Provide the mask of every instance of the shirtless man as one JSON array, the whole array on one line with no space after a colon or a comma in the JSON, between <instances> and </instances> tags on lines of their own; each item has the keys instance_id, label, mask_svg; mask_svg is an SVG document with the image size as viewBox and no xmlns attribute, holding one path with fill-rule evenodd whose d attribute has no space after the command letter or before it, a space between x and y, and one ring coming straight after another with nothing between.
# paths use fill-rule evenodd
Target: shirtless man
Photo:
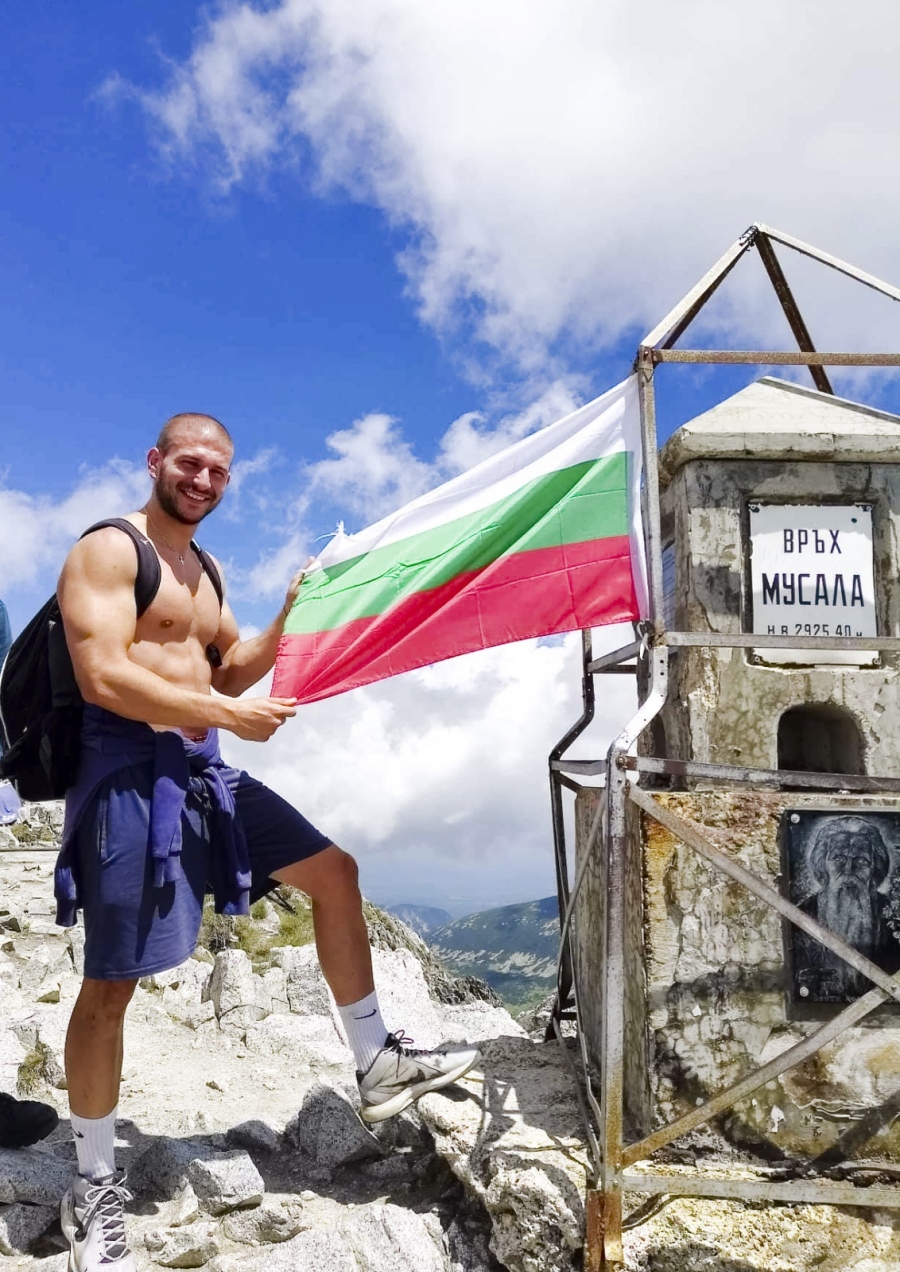
<instances>
[{"instance_id":1,"label":"shirtless man","mask_svg":"<svg viewBox=\"0 0 900 1272\"><path fill-rule=\"evenodd\" d=\"M413 1051L385 1029L377 1001L355 862L281 798L247 775L222 764L215 731L225 729L246 740L265 741L297 712L294 699L239 696L271 670L285 618L302 583L302 571L291 580L283 610L263 633L243 642L227 601L221 605L213 581L191 544L195 527L220 503L229 481L233 444L225 427L209 416L183 413L168 420L147 459L154 490L144 508L127 518L155 548L162 570L159 591L141 618L135 614L136 552L128 535L114 527L100 529L80 540L68 556L57 589L67 640L85 707L80 775L67 797L66 823L57 874L58 922L73 923L75 908L84 908L85 978L71 1017L66 1045L66 1073L79 1170L62 1204L63 1229L71 1244L69 1272L134 1272L124 1228L124 1203L129 1197L114 1161L114 1134L122 1061L124 1015L139 978L181 963L195 947L205 890L213 889L219 910L246 914L249 903L279 883L301 888L311 898L318 958L337 1003L356 1060L363 1118L372 1122L394 1115L425 1091L448 1085L478 1061L478 1050Z\"/></svg>"}]
</instances>

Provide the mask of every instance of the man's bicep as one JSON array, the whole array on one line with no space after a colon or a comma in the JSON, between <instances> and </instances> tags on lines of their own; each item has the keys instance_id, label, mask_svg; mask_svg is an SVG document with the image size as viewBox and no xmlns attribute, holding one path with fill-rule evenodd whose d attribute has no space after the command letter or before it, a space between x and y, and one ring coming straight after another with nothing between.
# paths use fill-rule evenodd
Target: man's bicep
<instances>
[{"instance_id":1,"label":"man's bicep","mask_svg":"<svg viewBox=\"0 0 900 1272\"><path fill-rule=\"evenodd\" d=\"M69 648L80 683L82 675L96 673L104 664L126 656L135 636L136 616L134 589L136 574L136 559L132 543L119 532L111 529L97 532L76 544L65 563L58 589L58 596Z\"/></svg>"}]
</instances>

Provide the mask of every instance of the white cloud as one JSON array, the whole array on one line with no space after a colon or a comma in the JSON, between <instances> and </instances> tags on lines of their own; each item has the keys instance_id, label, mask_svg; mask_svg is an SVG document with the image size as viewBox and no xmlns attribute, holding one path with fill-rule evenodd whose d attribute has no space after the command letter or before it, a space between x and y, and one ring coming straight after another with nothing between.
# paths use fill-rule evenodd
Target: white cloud
<instances>
[{"instance_id":1,"label":"white cloud","mask_svg":"<svg viewBox=\"0 0 900 1272\"><path fill-rule=\"evenodd\" d=\"M278 463L280 458L277 448L270 447L257 452L252 458L235 460L231 468L231 476L226 497L220 509L220 516L228 520L239 520L245 510L249 498L255 511L265 511L269 503L266 484L261 485L258 479L267 476Z\"/></svg>"},{"instance_id":2,"label":"white cloud","mask_svg":"<svg viewBox=\"0 0 900 1272\"><path fill-rule=\"evenodd\" d=\"M504 413L492 423L486 412L470 411L453 421L439 440L433 462L417 457L398 420L382 413L371 413L353 422L349 428L331 433L325 443L334 456L305 466L303 475L304 501L297 515L306 513L310 504L324 501L338 507L341 513L355 518L354 531L396 509L429 489L472 467L504 447L566 415L580 405L573 380L555 380L522 411Z\"/></svg>"},{"instance_id":3,"label":"white cloud","mask_svg":"<svg viewBox=\"0 0 900 1272\"><path fill-rule=\"evenodd\" d=\"M505 414L491 427L483 412L469 412L452 423L440 441L437 466L445 478L470 469L491 455L536 430L564 417L582 404L583 400L576 392L577 385L573 380L559 379L549 384L524 410Z\"/></svg>"},{"instance_id":4,"label":"white cloud","mask_svg":"<svg viewBox=\"0 0 900 1272\"><path fill-rule=\"evenodd\" d=\"M239 568L232 563L228 571L230 596L270 600L283 597L294 573L311 557L307 547L308 537L301 529L289 530L283 541L275 547L266 546L255 564L248 568Z\"/></svg>"},{"instance_id":5,"label":"white cloud","mask_svg":"<svg viewBox=\"0 0 900 1272\"><path fill-rule=\"evenodd\" d=\"M117 459L98 469L83 469L73 490L57 503L47 495L34 495L18 490L0 488L0 524L3 528L3 550L0 554L0 596L8 597L10 592L46 580L51 590L69 548L86 527L107 517L123 515L143 503L149 493L149 479L144 468Z\"/></svg>"},{"instance_id":6,"label":"white cloud","mask_svg":"<svg viewBox=\"0 0 900 1272\"><path fill-rule=\"evenodd\" d=\"M340 503L341 509L370 521L408 502L434 484L434 470L430 465L416 458L410 445L403 437L396 420L382 413L371 413L354 422L349 429L333 432L326 439L327 446L338 457L323 460L309 466L306 474L309 494L324 496Z\"/></svg>"},{"instance_id":7,"label":"white cloud","mask_svg":"<svg viewBox=\"0 0 900 1272\"><path fill-rule=\"evenodd\" d=\"M459 323L524 365L536 367L561 335L601 343L654 323L753 218L776 224L889 278L900 278L900 248L895 231L896 171L886 158L899 149L900 89L894 66L900 14L892 0L869 0L863 11L836 0L761 0L752 10L703 0L651 0L638 11L625 0L569 0L563 7L543 0L437 0L425 5L416 0L282 0L265 6L229 2L206 18L191 53L158 90L138 92L170 153L197 160L224 188L290 165L324 189L339 187L376 206L408 235L401 262L424 319L442 329ZM833 305L828 282L807 284L814 339L844 348L855 336L893 348L898 330L886 301L870 311L854 289L851 304ZM783 330L761 273L744 270L715 317L728 335L767 342Z\"/></svg>"}]
</instances>

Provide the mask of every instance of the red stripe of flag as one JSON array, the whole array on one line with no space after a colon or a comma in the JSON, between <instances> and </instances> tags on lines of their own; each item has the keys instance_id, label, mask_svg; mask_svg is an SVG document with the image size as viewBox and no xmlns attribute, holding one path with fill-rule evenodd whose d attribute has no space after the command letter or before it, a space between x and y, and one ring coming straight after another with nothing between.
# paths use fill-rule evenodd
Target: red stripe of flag
<instances>
[{"instance_id":1,"label":"red stripe of flag","mask_svg":"<svg viewBox=\"0 0 900 1272\"><path fill-rule=\"evenodd\" d=\"M354 621L331 631L283 636L279 646L273 696L296 696L302 703L315 701L456 655L532 637L634 619L638 614L627 535L510 554L479 571L459 575L442 586L409 596L383 614Z\"/></svg>"}]
</instances>

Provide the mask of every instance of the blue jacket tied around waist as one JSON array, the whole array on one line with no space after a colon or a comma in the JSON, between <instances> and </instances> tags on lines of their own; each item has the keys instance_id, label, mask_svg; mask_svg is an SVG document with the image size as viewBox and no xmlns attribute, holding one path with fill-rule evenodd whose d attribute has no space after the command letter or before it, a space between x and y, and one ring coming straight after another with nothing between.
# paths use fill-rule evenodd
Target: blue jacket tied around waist
<instances>
[{"instance_id":1,"label":"blue jacket tied around waist","mask_svg":"<svg viewBox=\"0 0 900 1272\"><path fill-rule=\"evenodd\" d=\"M55 870L56 922L63 926L74 926L79 905L78 853L73 851L79 825L89 805L108 778L123 768L146 765L153 769L153 787L148 809L149 828L147 849L153 860L153 887L158 888L182 878L181 854L182 842L181 817L192 778L201 780L209 805L209 834L215 850L210 853L210 882L217 912L236 916L248 913L251 873L246 841L240 819L236 814L233 791L241 774L224 763L219 752L217 730L211 729L202 741L194 742L171 730L159 731L87 703L82 728L82 756L77 783L67 792L63 839Z\"/></svg>"}]
</instances>

